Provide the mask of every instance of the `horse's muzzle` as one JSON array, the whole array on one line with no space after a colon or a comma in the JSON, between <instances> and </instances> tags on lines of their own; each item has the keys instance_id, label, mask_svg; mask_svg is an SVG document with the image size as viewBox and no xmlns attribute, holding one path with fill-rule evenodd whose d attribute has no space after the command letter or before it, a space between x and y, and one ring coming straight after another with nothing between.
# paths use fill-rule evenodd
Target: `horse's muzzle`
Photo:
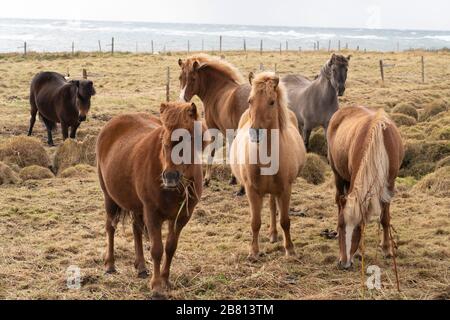
<instances>
[{"instance_id":1,"label":"horse's muzzle","mask_svg":"<svg viewBox=\"0 0 450 320\"><path fill-rule=\"evenodd\" d=\"M342 88L341 86L338 90L338 96L340 96L340 97L344 95L346 89L344 85Z\"/></svg>"},{"instance_id":2,"label":"horse's muzzle","mask_svg":"<svg viewBox=\"0 0 450 320\"><path fill-rule=\"evenodd\" d=\"M86 117L87 119L86 115L79 115L79 119L78 117L79 122L83 122L86 121Z\"/></svg>"},{"instance_id":3,"label":"horse's muzzle","mask_svg":"<svg viewBox=\"0 0 450 320\"><path fill-rule=\"evenodd\" d=\"M175 170L172 170L168 171L164 171L162 176L163 184L163 188L166 189L173 189L177 188L181 178L181 174L179 171Z\"/></svg>"},{"instance_id":4,"label":"horse's muzzle","mask_svg":"<svg viewBox=\"0 0 450 320\"><path fill-rule=\"evenodd\" d=\"M351 262L344 263L341 261L339 261L337 267L339 268L337 269L344 270L348 270L352 267L353 263Z\"/></svg>"}]
</instances>

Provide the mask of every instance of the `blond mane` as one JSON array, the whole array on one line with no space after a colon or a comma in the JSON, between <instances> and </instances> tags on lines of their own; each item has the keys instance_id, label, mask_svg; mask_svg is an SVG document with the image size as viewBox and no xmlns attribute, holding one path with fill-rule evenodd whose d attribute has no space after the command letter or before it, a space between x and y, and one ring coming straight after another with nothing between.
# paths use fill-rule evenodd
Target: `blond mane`
<instances>
[{"instance_id":1,"label":"blond mane","mask_svg":"<svg viewBox=\"0 0 450 320\"><path fill-rule=\"evenodd\" d=\"M277 99L279 107L279 114L278 112L279 125L280 131L286 128L288 124L289 119L288 102L288 97L286 88L284 84L275 73L271 72L261 72L256 75L252 81L252 89L250 95L251 96L255 95L258 92L262 92L268 96L272 96ZM274 85L277 80L279 82L275 90Z\"/></svg>"},{"instance_id":2,"label":"blond mane","mask_svg":"<svg viewBox=\"0 0 450 320\"><path fill-rule=\"evenodd\" d=\"M229 78L233 81L238 84L242 84L244 82L243 78L241 74L236 67L235 67L230 63L222 59L217 58L206 54L197 54L189 57L185 62L188 66L192 67L194 62L197 61L201 67L203 66L207 66L215 70Z\"/></svg>"}]
</instances>

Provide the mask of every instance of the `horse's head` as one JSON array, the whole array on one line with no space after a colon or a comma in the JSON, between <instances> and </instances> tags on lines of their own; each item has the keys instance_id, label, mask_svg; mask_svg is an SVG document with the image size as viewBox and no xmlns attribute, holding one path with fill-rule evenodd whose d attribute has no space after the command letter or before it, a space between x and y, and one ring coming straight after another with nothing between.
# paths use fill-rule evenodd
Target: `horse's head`
<instances>
[{"instance_id":1,"label":"horse's head","mask_svg":"<svg viewBox=\"0 0 450 320\"><path fill-rule=\"evenodd\" d=\"M91 97L95 95L96 93L94 86L92 81L88 80L73 80L69 82L77 88L76 104L79 111L79 121L81 122L85 121L90 108L91 102Z\"/></svg>"},{"instance_id":2,"label":"horse's head","mask_svg":"<svg viewBox=\"0 0 450 320\"><path fill-rule=\"evenodd\" d=\"M189 59L185 61L179 59L178 63L181 69L179 78L181 91L179 97L181 101L187 102L191 100L193 96L197 95L199 93L200 85L199 72L203 65L205 64L201 64L198 60L194 59Z\"/></svg>"},{"instance_id":3,"label":"horse's head","mask_svg":"<svg viewBox=\"0 0 450 320\"><path fill-rule=\"evenodd\" d=\"M262 140L264 132L265 131L260 129L280 129L280 125L284 121L285 115L285 110L287 98L285 89L278 76L272 72L263 72L255 76L252 72L249 75L249 81L252 86L251 92L248 100L249 106L249 115L251 123L249 133L251 141L258 143Z\"/></svg>"},{"instance_id":4,"label":"horse's head","mask_svg":"<svg viewBox=\"0 0 450 320\"><path fill-rule=\"evenodd\" d=\"M338 228L340 253L339 266L340 268L347 269L351 267L353 263L353 257L359 246L361 238L362 224L362 220L359 208L356 207L357 205L353 196L349 195L350 196L341 196L338 201L339 201Z\"/></svg>"},{"instance_id":5,"label":"horse's head","mask_svg":"<svg viewBox=\"0 0 450 320\"><path fill-rule=\"evenodd\" d=\"M338 94L339 96L343 96L346 88L346 82L349 62L352 55L345 57L341 55L337 55L333 53L333 54L327 64L329 71L329 77L331 84Z\"/></svg>"},{"instance_id":6,"label":"horse's head","mask_svg":"<svg viewBox=\"0 0 450 320\"><path fill-rule=\"evenodd\" d=\"M193 176L194 152L195 152L193 144L194 126L199 117L195 103L181 103L171 102L169 103L162 103L160 109L160 116L163 128L162 139L162 143L161 160L163 168L162 175L163 189L176 189L180 184L184 178L190 180ZM174 155L184 157L182 153L186 151L182 148L179 148L180 139L184 139L187 133L191 137L186 137L188 141L191 154L188 161L180 163L174 159Z\"/></svg>"}]
</instances>

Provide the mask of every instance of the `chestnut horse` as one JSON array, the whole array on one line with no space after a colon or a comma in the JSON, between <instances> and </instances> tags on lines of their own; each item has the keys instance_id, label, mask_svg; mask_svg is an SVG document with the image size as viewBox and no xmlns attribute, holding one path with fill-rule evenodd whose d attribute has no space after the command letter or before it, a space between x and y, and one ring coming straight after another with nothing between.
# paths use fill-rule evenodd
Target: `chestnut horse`
<instances>
[{"instance_id":1,"label":"chestnut horse","mask_svg":"<svg viewBox=\"0 0 450 320\"><path fill-rule=\"evenodd\" d=\"M284 233L284 245L287 257L294 254L294 246L291 240L290 229L289 209L292 185L304 165L306 151L298 130L297 121L293 112L288 109L286 89L277 76L271 72L264 72L253 77L252 72L249 77L252 88L249 99L249 109L243 114L239 124L239 131L232 144L230 156L232 172L244 186L250 204L252 233L253 237L249 258L257 259L259 251L258 238L261 222L261 214L263 198L266 194L270 194L270 209L271 213L270 238L272 243L277 241L276 215L277 205L280 212L280 223ZM261 161L261 154L255 162L250 159L262 149L267 147L267 152L277 163L277 170L264 173L268 166Z\"/></svg>"},{"instance_id":2,"label":"chestnut horse","mask_svg":"<svg viewBox=\"0 0 450 320\"><path fill-rule=\"evenodd\" d=\"M106 214L106 228L108 243L105 259L105 268L107 273L115 272L114 245L114 235L117 223L124 214L132 215L136 259L135 266L140 277L145 277L147 273L143 252L142 234L144 225L152 244L151 253L153 264L153 274L149 285L156 292L169 287L169 274L171 261L175 252L181 231L189 220L202 192L202 164L174 163L171 156L172 149L178 144L171 139L172 132L180 127L193 133L194 123L199 118L195 104L187 103L163 103L160 108L161 119L145 114L131 114L118 116L109 121L99 134L96 149L100 184L104 194ZM164 221L168 221L168 233L165 248L165 257L162 273L160 273L160 265L163 252L161 229Z\"/></svg>"},{"instance_id":3,"label":"chestnut horse","mask_svg":"<svg viewBox=\"0 0 450 320\"><path fill-rule=\"evenodd\" d=\"M28 134L31 137L36 118L38 112L45 125L47 130L47 141L50 146L54 146L52 134L52 130L56 127L56 123L61 123L61 129L64 141L69 137L69 127L71 128L70 133L70 138L74 139L76 136L76 132L81 122L85 121L91 104L91 97L96 94L92 81L88 80L75 80L67 81L63 75L53 72L40 72L33 78L30 88L30 112L31 116Z\"/></svg>"},{"instance_id":4,"label":"chestnut horse","mask_svg":"<svg viewBox=\"0 0 450 320\"><path fill-rule=\"evenodd\" d=\"M203 54L190 56L186 61L179 59L178 63L181 68L180 79L180 85L181 89L180 98L183 101L190 101L196 94L204 104L205 118L206 127L217 129L226 137L226 129L237 129L241 115L248 107L248 99L251 87L247 84L242 84L243 80L242 76L236 68L226 61ZM208 163L206 169L204 180L206 187L209 183L211 178L211 164ZM231 184L235 183L234 177L232 177ZM210 155L214 158L214 149Z\"/></svg>"},{"instance_id":5,"label":"chestnut horse","mask_svg":"<svg viewBox=\"0 0 450 320\"><path fill-rule=\"evenodd\" d=\"M353 257L360 244L361 235L365 225L373 214L380 215L380 219L383 229L383 235L381 244L384 254L388 256L393 254L392 244L390 238L390 204L394 191L394 185L404 154L402 141L398 129L382 109L375 111L362 107L350 107L340 109L334 114L330 121L327 137L328 141L328 158L335 176L336 192L336 201L338 208L338 228L340 252L339 266L343 268L349 268L352 264Z\"/></svg>"}]
</instances>

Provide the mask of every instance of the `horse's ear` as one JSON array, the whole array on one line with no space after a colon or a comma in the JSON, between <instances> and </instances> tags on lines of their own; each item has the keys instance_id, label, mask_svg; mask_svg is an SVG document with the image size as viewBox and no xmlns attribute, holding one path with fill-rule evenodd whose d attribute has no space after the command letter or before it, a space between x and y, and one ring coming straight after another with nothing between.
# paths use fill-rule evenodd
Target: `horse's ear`
<instances>
[{"instance_id":1,"label":"horse's ear","mask_svg":"<svg viewBox=\"0 0 450 320\"><path fill-rule=\"evenodd\" d=\"M160 114L163 114L166 109L167 109L168 105L168 104L165 103L161 103L160 108Z\"/></svg>"},{"instance_id":2,"label":"horse's ear","mask_svg":"<svg viewBox=\"0 0 450 320\"><path fill-rule=\"evenodd\" d=\"M347 59L349 62L350 60L352 56L353 55L349 55L348 54Z\"/></svg>"},{"instance_id":3,"label":"horse's ear","mask_svg":"<svg viewBox=\"0 0 450 320\"><path fill-rule=\"evenodd\" d=\"M182 67L183 67L184 64L181 58L178 60L178 63L181 68Z\"/></svg>"},{"instance_id":4,"label":"horse's ear","mask_svg":"<svg viewBox=\"0 0 450 320\"><path fill-rule=\"evenodd\" d=\"M198 61L194 61L193 65L193 69L194 71L198 71L200 68L201 67Z\"/></svg>"},{"instance_id":5,"label":"horse's ear","mask_svg":"<svg viewBox=\"0 0 450 320\"><path fill-rule=\"evenodd\" d=\"M334 62L336 58L336 56L334 52L331 56L328 64L329 64L330 67Z\"/></svg>"},{"instance_id":6,"label":"horse's ear","mask_svg":"<svg viewBox=\"0 0 450 320\"><path fill-rule=\"evenodd\" d=\"M273 81L274 89L277 89L280 80L278 76L277 76L273 78Z\"/></svg>"},{"instance_id":7,"label":"horse's ear","mask_svg":"<svg viewBox=\"0 0 450 320\"><path fill-rule=\"evenodd\" d=\"M189 116L196 120L197 120L198 116L197 108L195 104L196 103L191 103L191 105L188 110L188 112Z\"/></svg>"},{"instance_id":8,"label":"horse's ear","mask_svg":"<svg viewBox=\"0 0 450 320\"><path fill-rule=\"evenodd\" d=\"M254 78L254 73L252 72L250 72L248 78L249 78L249 82L251 86L252 84L252 82Z\"/></svg>"}]
</instances>

